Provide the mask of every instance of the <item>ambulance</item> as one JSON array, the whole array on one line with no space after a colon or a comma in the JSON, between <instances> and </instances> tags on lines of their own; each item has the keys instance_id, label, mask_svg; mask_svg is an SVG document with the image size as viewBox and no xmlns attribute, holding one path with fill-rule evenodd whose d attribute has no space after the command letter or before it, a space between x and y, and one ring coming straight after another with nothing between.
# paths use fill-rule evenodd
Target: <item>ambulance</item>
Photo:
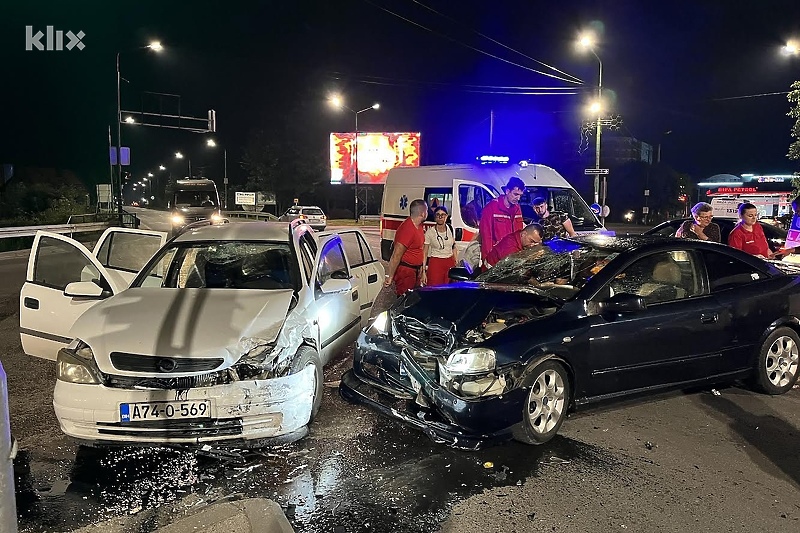
<instances>
[{"instance_id":1,"label":"ambulance","mask_svg":"<svg viewBox=\"0 0 800 533\"><path fill-rule=\"evenodd\" d=\"M396 228L409 216L409 204L416 199L424 199L429 207L444 205L450 214L450 222L454 231L459 255L478 233L481 214L487 203L504 193L503 188L513 175L521 179L527 187L521 199L520 204L524 220L530 222L534 214L532 203L533 199L540 196L547 199L550 211L564 212L569 215L576 233L607 233L597 216L564 177L552 168L541 164L531 164L525 161L515 164L500 160L475 164L464 164L393 168L389 171L385 184L380 222L382 259L389 261ZM435 224L430 215L425 225Z\"/></svg>"}]
</instances>

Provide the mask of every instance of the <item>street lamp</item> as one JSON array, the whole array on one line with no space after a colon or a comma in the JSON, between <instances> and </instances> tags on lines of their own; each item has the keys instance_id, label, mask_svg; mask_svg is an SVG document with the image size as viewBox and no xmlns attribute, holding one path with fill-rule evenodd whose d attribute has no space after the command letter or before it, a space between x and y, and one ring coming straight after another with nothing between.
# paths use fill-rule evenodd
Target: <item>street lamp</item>
<instances>
[{"instance_id":1,"label":"street lamp","mask_svg":"<svg viewBox=\"0 0 800 533\"><path fill-rule=\"evenodd\" d=\"M190 158L187 158L188 166L188 178L190 179L192 178L191 163ZM183 159L184 157L182 153L180 152L176 152L175 154L175 158L179 159Z\"/></svg>"},{"instance_id":2,"label":"street lamp","mask_svg":"<svg viewBox=\"0 0 800 533\"><path fill-rule=\"evenodd\" d=\"M120 227L123 225L123 200L122 189L123 185L122 180L121 133L121 124L122 120L121 111L121 96L120 83L121 79L120 70L120 52L116 52L116 70L117 114L116 118L117 126L117 148L116 152L117 160L117 173L119 185L117 199L118 214ZM159 52L164 49L159 41L153 41L146 46L137 49L149 49L156 52ZM125 122L133 121L132 117L127 117Z\"/></svg>"},{"instance_id":3,"label":"street lamp","mask_svg":"<svg viewBox=\"0 0 800 533\"><path fill-rule=\"evenodd\" d=\"M595 44L594 37L589 34L584 34L579 39L578 44L582 49L590 51L598 61L599 67L598 92L597 104L596 135L595 169L599 171L600 167L601 126L601 107L600 103L602 100L602 62L594 49ZM599 194L600 176L599 172L595 174L594 183L594 203L597 204L599 200ZM604 185L606 179L604 174ZM604 200L603 204L605 204L605 193Z\"/></svg>"},{"instance_id":4,"label":"street lamp","mask_svg":"<svg viewBox=\"0 0 800 533\"><path fill-rule=\"evenodd\" d=\"M783 52L788 55L800 55L800 42L791 40L786 43L786 45L782 49Z\"/></svg>"},{"instance_id":5,"label":"street lamp","mask_svg":"<svg viewBox=\"0 0 800 533\"><path fill-rule=\"evenodd\" d=\"M353 110L345 105L341 97L335 95L330 98L330 104L336 108L340 109L344 109L354 114L355 120L355 131L353 149L353 155L355 174L355 183L354 190L355 194L354 215L355 220L358 221L359 217L358 190L359 179L358 170L358 116L359 114L373 109L378 110L381 104L377 103L358 111Z\"/></svg>"},{"instance_id":6,"label":"street lamp","mask_svg":"<svg viewBox=\"0 0 800 533\"><path fill-rule=\"evenodd\" d=\"M224 188L224 209L228 209L227 203L228 197L227 191L228 185L229 180L227 174L227 150L223 148L224 158L224 174L223 178ZM206 144L210 147L216 147L217 145L214 139L208 139Z\"/></svg>"}]
</instances>

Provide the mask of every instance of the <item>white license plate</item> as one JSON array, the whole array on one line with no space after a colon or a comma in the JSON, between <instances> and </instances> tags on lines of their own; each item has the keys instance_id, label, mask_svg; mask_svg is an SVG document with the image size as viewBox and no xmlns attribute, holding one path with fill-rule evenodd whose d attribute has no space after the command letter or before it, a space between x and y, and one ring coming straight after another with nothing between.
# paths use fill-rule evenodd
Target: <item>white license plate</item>
<instances>
[{"instance_id":1,"label":"white license plate","mask_svg":"<svg viewBox=\"0 0 800 533\"><path fill-rule=\"evenodd\" d=\"M211 405L210 400L204 400L202 401L170 402L156 402L128 403L120 404L120 420L124 423L129 422L184 419L207 418L211 418Z\"/></svg>"}]
</instances>

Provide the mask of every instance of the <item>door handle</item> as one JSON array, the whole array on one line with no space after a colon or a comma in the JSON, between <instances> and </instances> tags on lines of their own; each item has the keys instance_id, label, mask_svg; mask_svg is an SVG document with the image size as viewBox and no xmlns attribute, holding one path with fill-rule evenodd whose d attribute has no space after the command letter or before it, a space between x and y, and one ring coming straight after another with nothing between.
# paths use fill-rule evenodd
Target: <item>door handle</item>
<instances>
[{"instance_id":1,"label":"door handle","mask_svg":"<svg viewBox=\"0 0 800 533\"><path fill-rule=\"evenodd\" d=\"M377 274L373 274L375 273L368 275L368 283L373 283L377 282L378 278Z\"/></svg>"},{"instance_id":2,"label":"door handle","mask_svg":"<svg viewBox=\"0 0 800 533\"><path fill-rule=\"evenodd\" d=\"M39 309L39 302L37 299L29 297L25 297L24 300L24 306L28 308L36 310Z\"/></svg>"},{"instance_id":3,"label":"door handle","mask_svg":"<svg viewBox=\"0 0 800 533\"><path fill-rule=\"evenodd\" d=\"M353 290L355 291L352 291L351 297L353 301L357 301L358 299L358 290Z\"/></svg>"},{"instance_id":4,"label":"door handle","mask_svg":"<svg viewBox=\"0 0 800 533\"><path fill-rule=\"evenodd\" d=\"M702 323L707 324L712 323L716 323L718 319L718 315L715 313L703 313L700 318L701 322Z\"/></svg>"}]
</instances>

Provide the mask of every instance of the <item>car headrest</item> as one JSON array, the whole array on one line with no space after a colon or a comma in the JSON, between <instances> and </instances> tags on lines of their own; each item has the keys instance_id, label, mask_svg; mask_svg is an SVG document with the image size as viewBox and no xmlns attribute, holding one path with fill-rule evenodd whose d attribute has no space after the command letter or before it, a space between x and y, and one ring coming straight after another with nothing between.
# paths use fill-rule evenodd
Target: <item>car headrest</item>
<instances>
[{"instance_id":1,"label":"car headrest","mask_svg":"<svg viewBox=\"0 0 800 533\"><path fill-rule=\"evenodd\" d=\"M680 269L677 264L670 260L665 260L656 264L653 270L653 280L660 283L665 283L675 285L680 285L681 281L681 274Z\"/></svg>"}]
</instances>

